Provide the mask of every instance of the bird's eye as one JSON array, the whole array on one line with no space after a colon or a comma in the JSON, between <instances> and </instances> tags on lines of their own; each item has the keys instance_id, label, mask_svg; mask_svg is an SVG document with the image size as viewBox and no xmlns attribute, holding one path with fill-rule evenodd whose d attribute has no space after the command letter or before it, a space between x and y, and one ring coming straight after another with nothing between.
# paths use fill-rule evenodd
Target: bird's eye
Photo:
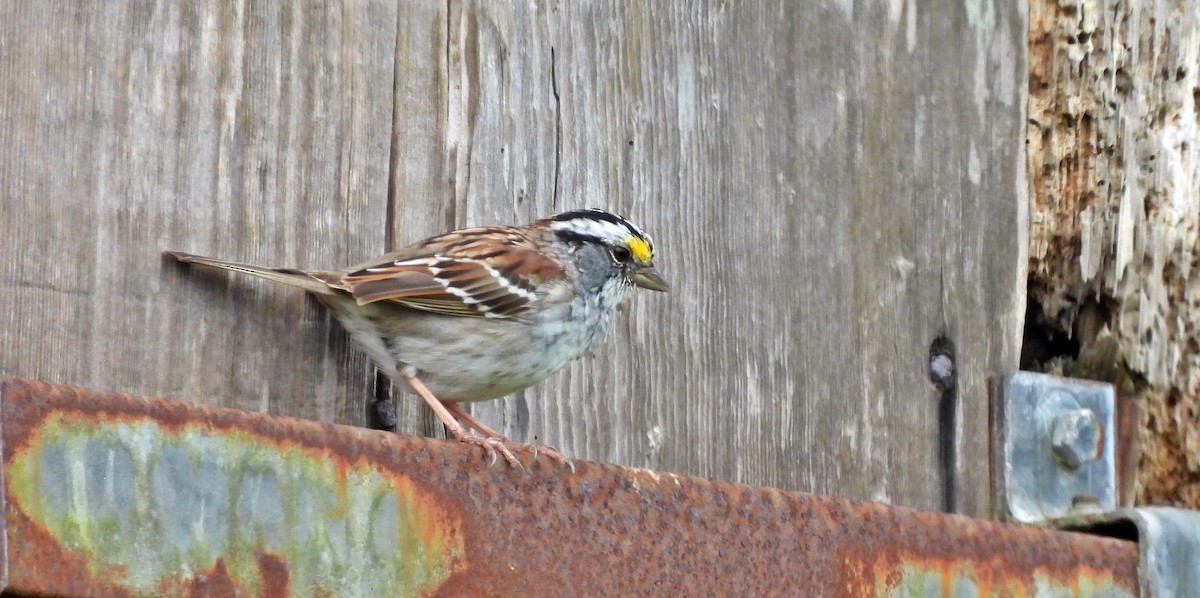
<instances>
[{"instance_id":1,"label":"bird's eye","mask_svg":"<svg viewBox=\"0 0 1200 598\"><path fill-rule=\"evenodd\" d=\"M615 247L611 250L611 254L614 260L618 263L624 263L629 261L631 257L631 253L627 248L621 247Z\"/></svg>"}]
</instances>

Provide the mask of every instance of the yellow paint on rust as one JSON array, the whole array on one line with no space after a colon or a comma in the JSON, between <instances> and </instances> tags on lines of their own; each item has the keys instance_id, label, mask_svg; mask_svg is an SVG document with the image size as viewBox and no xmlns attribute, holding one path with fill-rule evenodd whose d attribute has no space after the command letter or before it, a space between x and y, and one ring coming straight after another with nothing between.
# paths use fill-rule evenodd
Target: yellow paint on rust
<instances>
[{"instance_id":1,"label":"yellow paint on rust","mask_svg":"<svg viewBox=\"0 0 1200 598\"><path fill-rule=\"evenodd\" d=\"M1075 596L1102 595L1118 598L1133 598L1133 594L1121 589L1109 573L1082 568L1076 576L1064 578L1041 569L1017 572L1007 570L1002 560L984 561L968 558L932 559L913 557L894 560L880 557L872 567L858 562L856 567L871 568L874 580L873 593L849 592L854 595L871 595L882 598L900 598L934 596L973 597Z\"/></svg>"},{"instance_id":2,"label":"yellow paint on rust","mask_svg":"<svg viewBox=\"0 0 1200 598\"><path fill-rule=\"evenodd\" d=\"M404 477L361 460L351 464L328 452L251 435L241 431L216 430L194 423L169 431L147 420L83 421L54 414L32 433L29 443L4 466L12 505L60 542L61 548L84 556L91 575L143 595L185 594L189 578L224 564L234 582L249 595L259 595L264 582L260 559L267 554L287 565L287 589L294 595L361 596L412 595L430 592L465 565L462 525L456 514L444 512L433 496Z\"/></svg>"}]
</instances>

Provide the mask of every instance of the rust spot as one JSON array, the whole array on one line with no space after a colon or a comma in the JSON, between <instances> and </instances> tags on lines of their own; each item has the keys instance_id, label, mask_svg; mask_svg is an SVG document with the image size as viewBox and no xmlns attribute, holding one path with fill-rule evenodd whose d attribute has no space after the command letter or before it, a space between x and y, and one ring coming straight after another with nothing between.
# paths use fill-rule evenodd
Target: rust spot
<instances>
[{"instance_id":1,"label":"rust spot","mask_svg":"<svg viewBox=\"0 0 1200 598\"><path fill-rule=\"evenodd\" d=\"M186 587L184 595L194 598L223 598L237 596L242 596L246 594L233 580L223 559L218 559L212 569L195 574ZM176 595L180 594L168 585L161 585L159 589L159 595L164 596ZM281 594L261 594L265 595L283 595Z\"/></svg>"},{"instance_id":2,"label":"rust spot","mask_svg":"<svg viewBox=\"0 0 1200 598\"><path fill-rule=\"evenodd\" d=\"M4 528L7 533L8 566L10 578L9 589L18 588L16 580L21 578L26 581L20 585L20 592L38 595L62 595L67 596L100 595L115 597L133 596L129 591L107 582L103 577L90 575L86 561L81 555L63 549L56 539L18 510L6 508ZM6 490L5 505L13 504Z\"/></svg>"},{"instance_id":3,"label":"rust spot","mask_svg":"<svg viewBox=\"0 0 1200 598\"><path fill-rule=\"evenodd\" d=\"M259 589L259 594L265 596L284 596L289 595L289 570L286 562L278 556L260 550L257 555L257 560L261 585Z\"/></svg>"}]
</instances>

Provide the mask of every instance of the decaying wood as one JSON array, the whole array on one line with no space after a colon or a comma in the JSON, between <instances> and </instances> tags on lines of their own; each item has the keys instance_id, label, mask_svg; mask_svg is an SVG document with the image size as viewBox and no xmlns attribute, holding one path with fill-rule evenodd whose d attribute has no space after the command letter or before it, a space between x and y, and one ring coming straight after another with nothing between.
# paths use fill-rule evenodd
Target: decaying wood
<instances>
[{"instance_id":1,"label":"decaying wood","mask_svg":"<svg viewBox=\"0 0 1200 598\"><path fill-rule=\"evenodd\" d=\"M86 3L67 12L51 3L8 3L0 7L0 98L0 208L10 234L0 239L0 301L10 306L0 342L0 372L358 424L376 391L370 369L314 303L285 288L174 267L157 255L165 248L302 268L341 266L456 225L523 222L567 207L598 206L625 213L652 233L674 294L634 296L609 345L538 387L474 411L516 439L552 444L577 457L974 514L986 512L986 375L1016 365L1025 295L1025 182L1021 139L1025 105L1025 15L1018 2L799 3L382 2L348 1L308 5ZM928 361L934 345L953 352L956 382L943 389L929 382ZM401 431L430 432L418 401L401 396Z\"/></svg>"},{"instance_id":2,"label":"decaying wood","mask_svg":"<svg viewBox=\"0 0 1200 598\"><path fill-rule=\"evenodd\" d=\"M1031 299L1041 306L1043 326L1076 336L1085 354L1106 327L1120 348L1108 370L1124 382L1123 406L1141 411L1138 442L1143 450L1137 475L1139 502L1200 506L1200 277L1196 272L1200 218L1200 156L1197 152L1197 105L1200 101L1200 12L1191 0L1038 0L1030 5L1030 98L1028 140L1032 203L1030 238Z\"/></svg>"}]
</instances>

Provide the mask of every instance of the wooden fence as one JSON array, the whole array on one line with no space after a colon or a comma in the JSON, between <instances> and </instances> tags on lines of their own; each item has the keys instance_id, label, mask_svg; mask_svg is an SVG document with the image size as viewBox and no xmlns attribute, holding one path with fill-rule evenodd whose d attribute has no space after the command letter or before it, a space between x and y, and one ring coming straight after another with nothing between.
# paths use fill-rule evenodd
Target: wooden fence
<instances>
[{"instance_id":1,"label":"wooden fence","mask_svg":"<svg viewBox=\"0 0 1200 598\"><path fill-rule=\"evenodd\" d=\"M1026 85L1026 13L1020 2L458 2L10 2L0 4L0 299L0 373L360 425L369 402L386 388L320 307L297 292L264 283L176 268L159 257L164 248L298 267L340 267L458 225L523 222L569 207L604 206L627 215L653 234L672 295L635 295L606 347L534 389L473 411L515 438L549 443L576 457L977 515L986 511L986 375L1017 364L1025 297L1026 187L1023 144ZM958 382L944 390L929 382L928 361L933 346L952 350ZM402 433L433 433L433 422L417 399L398 396Z\"/></svg>"}]
</instances>

